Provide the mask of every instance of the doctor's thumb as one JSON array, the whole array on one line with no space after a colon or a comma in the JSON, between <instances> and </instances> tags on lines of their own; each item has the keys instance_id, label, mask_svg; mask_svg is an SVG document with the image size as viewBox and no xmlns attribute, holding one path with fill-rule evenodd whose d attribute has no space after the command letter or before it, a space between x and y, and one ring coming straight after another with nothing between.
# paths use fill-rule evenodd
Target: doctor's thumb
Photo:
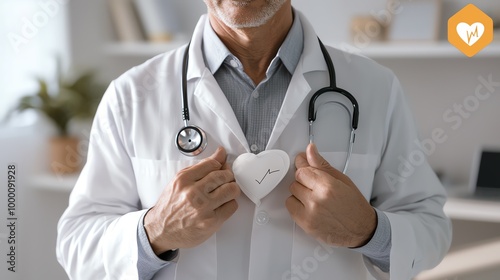
<instances>
[{"instance_id":1,"label":"doctor's thumb","mask_svg":"<svg viewBox=\"0 0 500 280\"><path fill-rule=\"evenodd\" d=\"M219 146L215 152L211 155L210 156L209 158L217 161L222 165L224 165L226 163L226 159L227 155L225 149L221 146Z\"/></svg>"},{"instance_id":2,"label":"doctor's thumb","mask_svg":"<svg viewBox=\"0 0 500 280\"><path fill-rule=\"evenodd\" d=\"M310 166L319 169L328 173L332 175L332 176L336 176L340 171L339 171L330 165L328 161L323 158L319 153L315 144L313 143L312 143L307 146L306 152L307 160Z\"/></svg>"}]
</instances>

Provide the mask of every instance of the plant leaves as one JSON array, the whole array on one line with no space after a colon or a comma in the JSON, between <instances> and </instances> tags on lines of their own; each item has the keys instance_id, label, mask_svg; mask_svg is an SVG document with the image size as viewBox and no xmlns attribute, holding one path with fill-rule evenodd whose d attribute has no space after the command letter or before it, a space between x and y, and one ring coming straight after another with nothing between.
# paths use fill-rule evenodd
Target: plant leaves
<instances>
[{"instance_id":1,"label":"plant leaves","mask_svg":"<svg viewBox=\"0 0 500 280\"><path fill-rule=\"evenodd\" d=\"M40 78L36 78L39 89L35 94L22 97L13 111L22 111L28 109L35 109L40 111L52 119L58 128L61 135L67 135L67 127L70 120L77 117L84 118L88 118L93 117L97 108L99 102L106 88L96 80L95 72L91 71L84 72L83 74L78 75L75 79L71 80L62 74L60 59L57 59L57 68L56 72L57 86L57 92L50 93L47 80Z\"/></svg>"}]
</instances>

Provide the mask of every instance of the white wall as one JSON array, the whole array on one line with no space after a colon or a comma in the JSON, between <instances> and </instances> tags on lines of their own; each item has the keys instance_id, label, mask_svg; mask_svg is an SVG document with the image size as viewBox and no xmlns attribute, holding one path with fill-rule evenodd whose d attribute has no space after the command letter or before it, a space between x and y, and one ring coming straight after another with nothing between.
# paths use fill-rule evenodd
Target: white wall
<instances>
[{"instance_id":1,"label":"white wall","mask_svg":"<svg viewBox=\"0 0 500 280\"><path fill-rule=\"evenodd\" d=\"M0 96L0 120L20 96L30 93L37 89L34 77L49 77L55 69L54 58L58 54L66 59L68 51L68 39L66 35L66 11L65 6L50 0L25 0L21 1L11 0L1 0L0 5L0 51L0 83L1 87ZM50 2L57 4L43 4Z\"/></svg>"},{"instance_id":2,"label":"white wall","mask_svg":"<svg viewBox=\"0 0 500 280\"><path fill-rule=\"evenodd\" d=\"M436 170L445 172L456 183L467 183L469 179L469 173L471 169L473 154L480 146L489 146L500 147L500 126L498 122L500 118L500 87L496 87L494 93L486 100L480 101L477 109L468 112L468 118L462 118L462 123L446 121L443 116L447 110L454 110L455 104L462 104L472 99L476 88L480 83L478 76L486 78L491 75L493 81L500 83L500 57L494 58L476 58L470 59L465 57L457 59L410 59L404 60L388 59L380 60L381 63L388 66L395 71L401 80L413 109L420 131L420 137L423 139L431 137L431 132L435 129L443 129L448 137L446 142L437 146L436 151L429 158L432 165Z\"/></svg>"}]
</instances>

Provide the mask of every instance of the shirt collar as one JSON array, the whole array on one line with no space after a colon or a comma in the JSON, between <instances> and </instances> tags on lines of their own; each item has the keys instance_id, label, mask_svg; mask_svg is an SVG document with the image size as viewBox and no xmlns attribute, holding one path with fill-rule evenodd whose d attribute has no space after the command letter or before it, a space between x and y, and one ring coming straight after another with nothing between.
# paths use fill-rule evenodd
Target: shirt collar
<instances>
[{"instance_id":1,"label":"shirt collar","mask_svg":"<svg viewBox=\"0 0 500 280\"><path fill-rule=\"evenodd\" d=\"M293 24L278 52L275 58L271 63L270 68L276 67L276 62L280 60L291 74L293 74L298 63L304 47L304 37L302 25L299 17L295 14ZM203 42L202 47L205 63L213 75L217 71L225 61L234 63L238 62L241 68L241 62L231 53L220 39L212 28L209 20L206 21L203 33Z\"/></svg>"}]
</instances>

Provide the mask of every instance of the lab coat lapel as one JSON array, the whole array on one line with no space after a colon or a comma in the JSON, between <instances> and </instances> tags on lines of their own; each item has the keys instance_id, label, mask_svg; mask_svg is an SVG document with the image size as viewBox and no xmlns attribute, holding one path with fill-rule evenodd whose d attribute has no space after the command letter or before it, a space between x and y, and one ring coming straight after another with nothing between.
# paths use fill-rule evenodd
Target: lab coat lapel
<instances>
[{"instance_id":1,"label":"lab coat lapel","mask_svg":"<svg viewBox=\"0 0 500 280\"><path fill-rule=\"evenodd\" d=\"M208 18L204 14L200 19L194 31L189 52L189 57L187 78L188 84L197 84L194 93L194 98L190 103L193 113L197 110L203 113L205 108L209 108L219 120L205 119L207 126L219 129L221 127L216 121L222 122L236 138L246 151L249 152L249 147L245 136L242 130L230 104L210 71L205 65L202 50L202 36L204 27ZM206 118L211 114L199 114Z\"/></svg>"},{"instance_id":2,"label":"lab coat lapel","mask_svg":"<svg viewBox=\"0 0 500 280\"><path fill-rule=\"evenodd\" d=\"M274 127L267 145L266 149L272 149L276 142L295 114L300 105L301 105L311 89L308 83L304 77L302 73L293 76L284 99L282 106L275 123Z\"/></svg>"},{"instance_id":3,"label":"lab coat lapel","mask_svg":"<svg viewBox=\"0 0 500 280\"><path fill-rule=\"evenodd\" d=\"M214 113L234 135L247 152L249 152L248 144L246 138L236 117L233 110L226 97L220 88L215 79L208 69L205 68L200 81L195 89L194 96ZM216 120L207 120L211 125L219 127L215 123Z\"/></svg>"},{"instance_id":4,"label":"lab coat lapel","mask_svg":"<svg viewBox=\"0 0 500 280\"><path fill-rule=\"evenodd\" d=\"M312 26L300 11L295 11L300 18L304 32L304 50L291 81L271 135L266 149L272 149L292 118L296 113L299 107L305 102L309 102L309 98L311 94L311 89L317 88L307 81L306 76L308 73L316 71L327 71L327 67L319 46L317 36ZM305 115L299 117L307 118L307 116ZM309 106L306 104L302 106ZM328 86L326 84L322 86Z\"/></svg>"}]
</instances>

